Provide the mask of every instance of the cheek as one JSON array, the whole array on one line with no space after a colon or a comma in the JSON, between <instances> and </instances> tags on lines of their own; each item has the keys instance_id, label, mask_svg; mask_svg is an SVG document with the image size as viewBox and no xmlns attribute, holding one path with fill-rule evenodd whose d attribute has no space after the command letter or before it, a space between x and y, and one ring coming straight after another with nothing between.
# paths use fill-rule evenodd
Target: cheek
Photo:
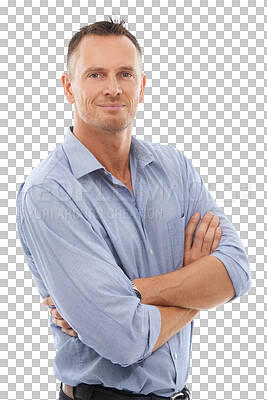
<instances>
[{"instance_id":1,"label":"cheek","mask_svg":"<svg viewBox=\"0 0 267 400\"><path fill-rule=\"evenodd\" d=\"M128 91L128 96L131 100L131 101L135 106L139 101L139 91L135 88L137 87L133 88L131 88L133 89Z\"/></svg>"},{"instance_id":2,"label":"cheek","mask_svg":"<svg viewBox=\"0 0 267 400\"><path fill-rule=\"evenodd\" d=\"M95 92L96 92L95 88L90 85L89 85L87 81L82 81L76 89L76 93L79 98L82 99L88 99L93 97Z\"/></svg>"}]
</instances>

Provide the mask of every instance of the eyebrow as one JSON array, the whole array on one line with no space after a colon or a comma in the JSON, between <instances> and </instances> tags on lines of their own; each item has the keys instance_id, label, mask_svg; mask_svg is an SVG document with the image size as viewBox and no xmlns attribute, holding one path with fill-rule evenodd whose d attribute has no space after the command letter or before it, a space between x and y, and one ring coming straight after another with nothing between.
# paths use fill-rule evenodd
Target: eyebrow
<instances>
[{"instance_id":1,"label":"eyebrow","mask_svg":"<svg viewBox=\"0 0 267 400\"><path fill-rule=\"evenodd\" d=\"M93 72L105 72L106 70L105 68L101 67L89 67L83 72L82 76L86 76L88 73ZM117 69L120 70L118 71L125 70L130 71L135 74L136 74L136 70L131 66L123 66Z\"/></svg>"}]
</instances>

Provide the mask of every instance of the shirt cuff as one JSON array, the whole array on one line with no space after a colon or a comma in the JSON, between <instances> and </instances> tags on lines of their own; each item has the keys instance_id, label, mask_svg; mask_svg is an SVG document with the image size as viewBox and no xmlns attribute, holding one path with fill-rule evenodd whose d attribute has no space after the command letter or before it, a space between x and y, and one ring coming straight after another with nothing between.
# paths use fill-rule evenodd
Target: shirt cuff
<instances>
[{"instance_id":1,"label":"shirt cuff","mask_svg":"<svg viewBox=\"0 0 267 400\"><path fill-rule=\"evenodd\" d=\"M250 273L246 271L245 267L249 270L249 266L248 261L243 267L232 258L220 252L215 250L215 252L210 255L218 258L224 265L232 282L235 292L235 296L227 302L231 302L245 293L250 289L251 285L251 280Z\"/></svg>"},{"instance_id":2,"label":"shirt cuff","mask_svg":"<svg viewBox=\"0 0 267 400\"><path fill-rule=\"evenodd\" d=\"M143 356L136 362L141 362L151 355L161 331L161 314L157 306L151 305L141 304L141 306L146 308L149 318L149 325L148 338L147 347L145 351Z\"/></svg>"},{"instance_id":3,"label":"shirt cuff","mask_svg":"<svg viewBox=\"0 0 267 400\"><path fill-rule=\"evenodd\" d=\"M161 314L159 310L156 306L150 305L146 305L139 303L139 307L143 307L143 311L146 311L148 315L148 329L147 344L144 352L142 356L131 364L119 364L123 367L127 367L133 364L140 363L143 361L152 354L154 348L160 333L161 327Z\"/></svg>"}]
</instances>

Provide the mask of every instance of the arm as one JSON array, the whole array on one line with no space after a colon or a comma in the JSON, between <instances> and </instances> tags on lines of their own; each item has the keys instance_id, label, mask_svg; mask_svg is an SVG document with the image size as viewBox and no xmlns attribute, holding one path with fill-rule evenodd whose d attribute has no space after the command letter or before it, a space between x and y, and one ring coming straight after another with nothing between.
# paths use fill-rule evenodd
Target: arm
<instances>
[{"instance_id":1,"label":"arm","mask_svg":"<svg viewBox=\"0 0 267 400\"><path fill-rule=\"evenodd\" d=\"M160 312L161 318L161 326L160 333L158 337L157 341L152 351L153 352L155 351L164 344L172 337L181 330L189 323L192 321L199 312L199 310L194 310L178 307L171 307L157 306ZM77 337L77 332L74 331L67 321L64 320L55 307L49 309L49 311L53 318L53 323L60 327L63 332L70 336ZM49 296L44 299L43 304L47 306L54 306L54 302L50 296Z\"/></svg>"},{"instance_id":2,"label":"arm","mask_svg":"<svg viewBox=\"0 0 267 400\"><path fill-rule=\"evenodd\" d=\"M98 235L93 228L90 222L81 212L64 190L60 188L34 186L28 190L20 211L24 214L19 230L20 236L24 249L28 248L27 259L30 268L34 273L35 280L42 297L51 296L58 311L78 335L78 339L102 356L117 364L125 366L140 362L151 354L160 331L161 321L160 313L157 307L150 305L143 305L135 295L130 280L116 262L110 249L102 236ZM66 339L59 327L52 323L51 328L57 336L57 341L63 343Z\"/></svg>"},{"instance_id":3,"label":"arm","mask_svg":"<svg viewBox=\"0 0 267 400\"><path fill-rule=\"evenodd\" d=\"M194 319L199 312L199 310L187 309L186 308L157 306L161 314L161 327L160 334L154 347L153 352L159 348L181 330L189 323Z\"/></svg>"},{"instance_id":4,"label":"arm","mask_svg":"<svg viewBox=\"0 0 267 400\"><path fill-rule=\"evenodd\" d=\"M217 258L206 255L199 258L194 257L190 259L190 263L186 264L183 268L164 274L152 277L136 279L134 281L142 296L142 304L149 304L167 306L173 306L199 310L212 308L224 303L233 298L235 294L232 282L222 262ZM204 217L196 233L194 241L193 251L201 250L201 247L208 245L209 238L206 234L206 242L204 239L208 226L214 226L214 231L218 222L218 217L212 217L207 213ZM189 242L185 241L185 248Z\"/></svg>"},{"instance_id":5,"label":"arm","mask_svg":"<svg viewBox=\"0 0 267 400\"><path fill-rule=\"evenodd\" d=\"M162 275L143 279L135 279L135 284L142 294L144 304L148 303L158 305L180 306L195 309L206 309L215 307L228 301L232 301L243 294L248 291L251 285L251 274L248 259L242 243L235 229L229 220L215 202L210 194L205 187L202 179L196 172L190 162L184 157L186 176L184 184L185 208L185 212L186 220L198 210L202 216L209 210L219 217L222 233L222 237L218 246L211 254L192 262L184 268ZM196 239L200 239L203 233L199 228L195 236ZM207 218L205 214L203 221Z\"/></svg>"},{"instance_id":6,"label":"arm","mask_svg":"<svg viewBox=\"0 0 267 400\"><path fill-rule=\"evenodd\" d=\"M137 287L140 291L142 295L142 304L148 304L181 307L200 310L212 308L225 303L235 296L235 292L232 283L224 266L220 260L214 257L206 256L183 268L169 273L153 277L136 279L134 281Z\"/></svg>"}]
</instances>

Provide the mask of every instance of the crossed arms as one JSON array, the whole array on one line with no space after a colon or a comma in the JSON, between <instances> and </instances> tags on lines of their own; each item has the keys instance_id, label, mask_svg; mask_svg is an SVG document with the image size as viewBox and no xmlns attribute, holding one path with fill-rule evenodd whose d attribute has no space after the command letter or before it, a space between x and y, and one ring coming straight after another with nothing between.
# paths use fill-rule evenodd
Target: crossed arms
<instances>
[{"instance_id":1,"label":"crossed arms","mask_svg":"<svg viewBox=\"0 0 267 400\"><path fill-rule=\"evenodd\" d=\"M228 301L234 297L235 293L232 282L223 264L218 258L209 256L218 246L221 236L221 228L218 227L219 222L219 218L210 213L206 213L196 231L194 241L193 236L200 218L200 214L192 217L189 222L185 230L184 261L184 267L178 270L169 273L147 278L141 278L133 280L142 295L142 304L148 304L156 306L159 310L161 315L161 327L160 334L154 347L153 352L160 347L185 326L198 314L201 309L212 308L224 303ZM63 332L71 336L77 336L77 334L58 312L56 308L51 308L50 313L53 317L53 322L61 328ZM50 296L44 299L43 304L49 306L54 305Z\"/></svg>"}]
</instances>

